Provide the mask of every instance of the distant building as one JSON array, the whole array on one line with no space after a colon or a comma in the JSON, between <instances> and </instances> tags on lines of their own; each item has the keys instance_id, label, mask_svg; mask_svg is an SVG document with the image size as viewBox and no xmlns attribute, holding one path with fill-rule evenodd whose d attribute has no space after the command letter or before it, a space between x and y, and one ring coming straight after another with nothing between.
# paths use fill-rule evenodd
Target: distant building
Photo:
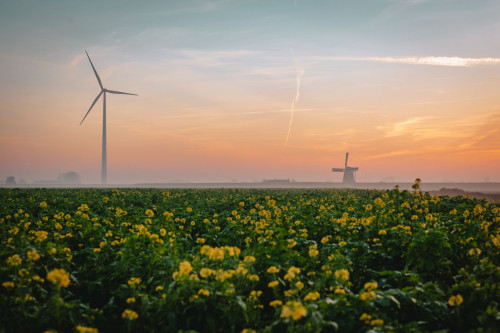
<instances>
[{"instance_id":1,"label":"distant building","mask_svg":"<svg viewBox=\"0 0 500 333\"><path fill-rule=\"evenodd\" d=\"M17 182L14 176L10 176L6 178L6 182L4 182L8 185L16 185L17 183Z\"/></svg>"},{"instance_id":2,"label":"distant building","mask_svg":"<svg viewBox=\"0 0 500 333\"><path fill-rule=\"evenodd\" d=\"M58 179L58 183L64 184L68 184L77 185L81 183L80 180L80 176L78 173L71 171L72 172L68 172L60 174L59 173Z\"/></svg>"},{"instance_id":3,"label":"distant building","mask_svg":"<svg viewBox=\"0 0 500 333\"><path fill-rule=\"evenodd\" d=\"M275 185L281 185L293 183L296 181L292 179L263 179L262 183L264 184Z\"/></svg>"}]
</instances>

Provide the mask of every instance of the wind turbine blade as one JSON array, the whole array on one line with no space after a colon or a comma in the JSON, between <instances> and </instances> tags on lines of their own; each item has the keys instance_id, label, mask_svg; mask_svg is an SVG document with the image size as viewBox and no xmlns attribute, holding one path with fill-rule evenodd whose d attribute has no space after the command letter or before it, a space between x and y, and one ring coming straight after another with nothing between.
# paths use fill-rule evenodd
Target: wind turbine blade
<instances>
[{"instance_id":1,"label":"wind turbine blade","mask_svg":"<svg viewBox=\"0 0 500 333\"><path fill-rule=\"evenodd\" d=\"M102 83L94 66L87 52L88 51L85 51L90 62L96 77L101 88L102 89L104 89Z\"/></svg>"},{"instance_id":2,"label":"wind turbine blade","mask_svg":"<svg viewBox=\"0 0 500 333\"><path fill-rule=\"evenodd\" d=\"M103 91L101 91L97 96L93 102L89 109L83 118L80 124L81 125L89 113L100 97L103 93Z\"/></svg>"},{"instance_id":3,"label":"wind turbine blade","mask_svg":"<svg viewBox=\"0 0 500 333\"><path fill-rule=\"evenodd\" d=\"M111 90L106 89L106 93L107 92L114 94L119 94L132 95L139 96L136 94L123 92Z\"/></svg>"},{"instance_id":4,"label":"wind turbine blade","mask_svg":"<svg viewBox=\"0 0 500 333\"><path fill-rule=\"evenodd\" d=\"M346 155L345 164L345 168L347 168L348 158L349 153L347 151Z\"/></svg>"}]
</instances>

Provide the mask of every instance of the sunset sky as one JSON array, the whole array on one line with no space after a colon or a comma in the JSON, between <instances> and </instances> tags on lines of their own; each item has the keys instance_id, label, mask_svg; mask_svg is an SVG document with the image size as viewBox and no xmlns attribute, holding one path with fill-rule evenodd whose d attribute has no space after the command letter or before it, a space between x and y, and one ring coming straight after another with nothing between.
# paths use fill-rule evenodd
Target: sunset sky
<instances>
[{"instance_id":1,"label":"sunset sky","mask_svg":"<svg viewBox=\"0 0 500 333\"><path fill-rule=\"evenodd\" d=\"M256 181L273 178L290 178L300 181L341 181L343 175L330 170L344 165L345 151L350 153L350 165L359 167L358 182L411 181L420 176L424 181L500 181L500 0L348 0L92 1L49 1L1 0L0 9L0 180L10 176L29 181L55 179L61 172L78 171L84 184L100 183L101 156L102 102L96 105L83 124L79 124L100 89L85 54L87 50L106 88L140 94L136 96L107 95L108 183L123 183L186 181Z\"/></svg>"}]
</instances>

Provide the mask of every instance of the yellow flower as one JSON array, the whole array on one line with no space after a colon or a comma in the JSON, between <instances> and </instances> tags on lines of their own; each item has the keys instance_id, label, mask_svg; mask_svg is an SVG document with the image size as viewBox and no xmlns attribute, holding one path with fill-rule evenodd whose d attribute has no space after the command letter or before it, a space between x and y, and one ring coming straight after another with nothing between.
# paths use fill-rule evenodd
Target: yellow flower
<instances>
[{"instance_id":1,"label":"yellow flower","mask_svg":"<svg viewBox=\"0 0 500 333\"><path fill-rule=\"evenodd\" d=\"M297 242L293 239L287 239L288 245L287 244L288 248L292 248L296 246Z\"/></svg>"},{"instance_id":2,"label":"yellow flower","mask_svg":"<svg viewBox=\"0 0 500 333\"><path fill-rule=\"evenodd\" d=\"M457 306L463 303L463 297L459 294L455 295L453 295L449 298L448 303L451 306Z\"/></svg>"},{"instance_id":3,"label":"yellow flower","mask_svg":"<svg viewBox=\"0 0 500 333\"><path fill-rule=\"evenodd\" d=\"M47 280L51 282L58 287L66 287L69 285L70 281L68 273L63 269L54 269L48 273L46 277Z\"/></svg>"},{"instance_id":4,"label":"yellow flower","mask_svg":"<svg viewBox=\"0 0 500 333\"><path fill-rule=\"evenodd\" d=\"M37 281L43 283L45 280L38 275L35 275L31 278L35 281Z\"/></svg>"},{"instance_id":5,"label":"yellow flower","mask_svg":"<svg viewBox=\"0 0 500 333\"><path fill-rule=\"evenodd\" d=\"M311 245L309 248L309 255L310 257L314 257L318 255L319 253L318 249L317 251L317 246L315 245Z\"/></svg>"},{"instance_id":6,"label":"yellow flower","mask_svg":"<svg viewBox=\"0 0 500 333\"><path fill-rule=\"evenodd\" d=\"M167 232L165 232L167 231L163 228L160 229L160 234L161 236L165 236Z\"/></svg>"},{"instance_id":7,"label":"yellow flower","mask_svg":"<svg viewBox=\"0 0 500 333\"><path fill-rule=\"evenodd\" d=\"M164 290L164 287L162 286L157 286L155 289L155 291L160 291Z\"/></svg>"},{"instance_id":8,"label":"yellow flower","mask_svg":"<svg viewBox=\"0 0 500 333\"><path fill-rule=\"evenodd\" d=\"M378 288L378 284L375 282L367 282L366 284L365 282L364 288L365 290L370 291Z\"/></svg>"},{"instance_id":9,"label":"yellow flower","mask_svg":"<svg viewBox=\"0 0 500 333\"><path fill-rule=\"evenodd\" d=\"M274 266L270 266L267 270L268 273L273 274L277 273L281 270L280 269Z\"/></svg>"},{"instance_id":10,"label":"yellow flower","mask_svg":"<svg viewBox=\"0 0 500 333\"><path fill-rule=\"evenodd\" d=\"M79 333L98 333L98 329L96 328L86 327L79 325L76 328L76 329L78 332Z\"/></svg>"},{"instance_id":11,"label":"yellow flower","mask_svg":"<svg viewBox=\"0 0 500 333\"><path fill-rule=\"evenodd\" d=\"M363 301L371 299L375 299L377 297L375 292L373 291L367 291L369 292L365 292L361 293L360 297Z\"/></svg>"},{"instance_id":12,"label":"yellow flower","mask_svg":"<svg viewBox=\"0 0 500 333\"><path fill-rule=\"evenodd\" d=\"M318 292L311 292L309 293L304 297L304 301L308 301L309 300L313 301L317 300L320 296L320 293Z\"/></svg>"},{"instance_id":13,"label":"yellow flower","mask_svg":"<svg viewBox=\"0 0 500 333\"><path fill-rule=\"evenodd\" d=\"M295 301L287 301L285 306L283 306L281 313L281 317L284 318L288 318L292 317L293 320L298 320L301 318L306 316L307 312L305 307L303 306L301 302Z\"/></svg>"},{"instance_id":14,"label":"yellow flower","mask_svg":"<svg viewBox=\"0 0 500 333\"><path fill-rule=\"evenodd\" d=\"M154 212L150 209L148 209L145 211L145 215L149 217L150 218L154 216Z\"/></svg>"},{"instance_id":15,"label":"yellow flower","mask_svg":"<svg viewBox=\"0 0 500 333\"><path fill-rule=\"evenodd\" d=\"M293 266L289 268L286 275L284 277L285 280L291 280L295 278L298 273L299 275L301 271L300 268L298 268Z\"/></svg>"},{"instance_id":16,"label":"yellow flower","mask_svg":"<svg viewBox=\"0 0 500 333\"><path fill-rule=\"evenodd\" d=\"M14 288L15 286L14 282L10 281L9 281L2 283L2 286L6 288Z\"/></svg>"},{"instance_id":17,"label":"yellow flower","mask_svg":"<svg viewBox=\"0 0 500 333\"><path fill-rule=\"evenodd\" d=\"M208 245L203 245L201 249L200 248L200 253L203 254L207 255L211 260L223 260L224 258L224 249L222 248L216 247L218 248L214 248Z\"/></svg>"},{"instance_id":18,"label":"yellow flower","mask_svg":"<svg viewBox=\"0 0 500 333\"><path fill-rule=\"evenodd\" d=\"M304 285L301 281L297 281L299 282L296 282L295 286L300 290L303 289Z\"/></svg>"},{"instance_id":19,"label":"yellow flower","mask_svg":"<svg viewBox=\"0 0 500 333\"><path fill-rule=\"evenodd\" d=\"M47 239L48 235L48 232L46 231L36 231L35 233L36 239L38 242L42 242L43 240Z\"/></svg>"},{"instance_id":20,"label":"yellow flower","mask_svg":"<svg viewBox=\"0 0 500 333\"><path fill-rule=\"evenodd\" d=\"M20 275L18 276L25 277L29 275L29 271L27 269L21 268L23 269L20 269L18 273Z\"/></svg>"},{"instance_id":21,"label":"yellow flower","mask_svg":"<svg viewBox=\"0 0 500 333\"><path fill-rule=\"evenodd\" d=\"M189 261L184 261L179 264L179 271L173 273L173 278L175 279L178 277L188 277L190 272L193 270L193 269Z\"/></svg>"},{"instance_id":22,"label":"yellow flower","mask_svg":"<svg viewBox=\"0 0 500 333\"><path fill-rule=\"evenodd\" d=\"M377 233L380 235L387 235L387 231L385 230L381 230Z\"/></svg>"},{"instance_id":23,"label":"yellow flower","mask_svg":"<svg viewBox=\"0 0 500 333\"><path fill-rule=\"evenodd\" d=\"M192 212L193 209L191 207L187 207L186 210L188 212Z\"/></svg>"},{"instance_id":24,"label":"yellow flower","mask_svg":"<svg viewBox=\"0 0 500 333\"><path fill-rule=\"evenodd\" d=\"M412 189L416 190L419 189L420 189L421 178L420 180L420 178L416 178L415 181L416 182L412 185Z\"/></svg>"},{"instance_id":25,"label":"yellow flower","mask_svg":"<svg viewBox=\"0 0 500 333\"><path fill-rule=\"evenodd\" d=\"M47 203L44 201L40 203L39 206L43 208L47 207Z\"/></svg>"},{"instance_id":26,"label":"yellow flower","mask_svg":"<svg viewBox=\"0 0 500 333\"><path fill-rule=\"evenodd\" d=\"M374 319L370 321L370 325L372 326L376 326L381 327L383 325L384 321L381 319Z\"/></svg>"},{"instance_id":27,"label":"yellow flower","mask_svg":"<svg viewBox=\"0 0 500 333\"><path fill-rule=\"evenodd\" d=\"M346 293L346 291L342 288L338 286L335 289L334 293L337 294L341 294L345 295Z\"/></svg>"},{"instance_id":28,"label":"yellow flower","mask_svg":"<svg viewBox=\"0 0 500 333\"><path fill-rule=\"evenodd\" d=\"M128 284L132 286L133 285L139 284L141 283L141 279L136 277L133 277L128 280Z\"/></svg>"},{"instance_id":29,"label":"yellow flower","mask_svg":"<svg viewBox=\"0 0 500 333\"><path fill-rule=\"evenodd\" d=\"M334 272L334 276L338 279L346 281L349 280L349 271L346 269L339 269Z\"/></svg>"},{"instance_id":30,"label":"yellow flower","mask_svg":"<svg viewBox=\"0 0 500 333\"><path fill-rule=\"evenodd\" d=\"M198 294L198 295L202 295L208 297L210 294L209 290L203 289L199 289Z\"/></svg>"},{"instance_id":31,"label":"yellow flower","mask_svg":"<svg viewBox=\"0 0 500 333\"><path fill-rule=\"evenodd\" d=\"M199 273L199 274L202 278L206 278L210 276L211 275L215 274L215 271L211 269L207 268L202 268Z\"/></svg>"},{"instance_id":32,"label":"yellow flower","mask_svg":"<svg viewBox=\"0 0 500 333\"><path fill-rule=\"evenodd\" d=\"M236 270L236 274L246 275L248 273L248 269L246 269L244 264L243 263L239 263L241 264L238 264L238 266Z\"/></svg>"},{"instance_id":33,"label":"yellow flower","mask_svg":"<svg viewBox=\"0 0 500 333\"><path fill-rule=\"evenodd\" d=\"M83 204L77 208L77 210L82 211L88 211L90 209L88 205L87 204Z\"/></svg>"},{"instance_id":34,"label":"yellow flower","mask_svg":"<svg viewBox=\"0 0 500 333\"><path fill-rule=\"evenodd\" d=\"M268 287L273 288L277 286L278 286L279 282L280 281L273 281L268 283Z\"/></svg>"},{"instance_id":35,"label":"yellow flower","mask_svg":"<svg viewBox=\"0 0 500 333\"><path fill-rule=\"evenodd\" d=\"M277 307L282 305L282 301L280 300L276 300L272 301L268 304L272 307Z\"/></svg>"},{"instance_id":36,"label":"yellow flower","mask_svg":"<svg viewBox=\"0 0 500 333\"><path fill-rule=\"evenodd\" d=\"M481 253L481 249L477 248L473 248L469 250L468 254L471 256L476 255L480 255Z\"/></svg>"},{"instance_id":37,"label":"yellow flower","mask_svg":"<svg viewBox=\"0 0 500 333\"><path fill-rule=\"evenodd\" d=\"M134 311L129 309L127 309L122 313L122 317L123 319L134 320L138 318L138 314Z\"/></svg>"},{"instance_id":38,"label":"yellow flower","mask_svg":"<svg viewBox=\"0 0 500 333\"><path fill-rule=\"evenodd\" d=\"M236 271L234 270L228 270L226 271L222 269L219 269L215 274L215 279L222 282L233 277L234 274L236 274Z\"/></svg>"},{"instance_id":39,"label":"yellow flower","mask_svg":"<svg viewBox=\"0 0 500 333\"><path fill-rule=\"evenodd\" d=\"M132 298L127 298L126 302L129 304L131 303L135 303L136 301L135 297L130 297Z\"/></svg>"},{"instance_id":40,"label":"yellow flower","mask_svg":"<svg viewBox=\"0 0 500 333\"><path fill-rule=\"evenodd\" d=\"M364 321L367 323L369 323L372 317L372 316L365 313L364 313L360 316L359 320Z\"/></svg>"},{"instance_id":41,"label":"yellow flower","mask_svg":"<svg viewBox=\"0 0 500 333\"><path fill-rule=\"evenodd\" d=\"M247 278L251 281L259 281L259 276L255 274L251 275L248 275Z\"/></svg>"},{"instance_id":42,"label":"yellow flower","mask_svg":"<svg viewBox=\"0 0 500 333\"><path fill-rule=\"evenodd\" d=\"M247 328L244 329L240 332L243 333L256 333L256 330L251 329Z\"/></svg>"},{"instance_id":43,"label":"yellow flower","mask_svg":"<svg viewBox=\"0 0 500 333\"><path fill-rule=\"evenodd\" d=\"M255 262L256 260L257 259L253 256L245 256L243 261L246 262Z\"/></svg>"},{"instance_id":44,"label":"yellow flower","mask_svg":"<svg viewBox=\"0 0 500 333\"><path fill-rule=\"evenodd\" d=\"M248 298L248 299L252 301L257 301L261 294L262 296L262 291L258 290L255 290L251 291L251 292Z\"/></svg>"},{"instance_id":45,"label":"yellow flower","mask_svg":"<svg viewBox=\"0 0 500 333\"><path fill-rule=\"evenodd\" d=\"M31 259L29 260L35 261L39 259L40 257L40 256L37 251L33 250L34 251L28 251L27 254L28 259Z\"/></svg>"},{"instance_id":46,"label":"yellow flower","mask_svg":"<svg viewBox=\"0 0 500 333\"><path fill-rule=\"evenodd\" d=\"M18 254L16 254L11 256L6 259L7 264L8 264L12 266L17 266L21 265L22 261L22 260Z\"/></svg>"}]
</instances>

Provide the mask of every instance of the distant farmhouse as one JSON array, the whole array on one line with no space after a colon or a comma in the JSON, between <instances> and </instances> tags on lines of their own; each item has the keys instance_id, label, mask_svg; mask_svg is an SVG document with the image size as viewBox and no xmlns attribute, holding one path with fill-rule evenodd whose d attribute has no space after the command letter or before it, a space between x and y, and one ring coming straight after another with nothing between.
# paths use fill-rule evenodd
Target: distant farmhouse
<instances>
[{"instance_id":1,"label":"distant farmhouse","mask_svg":"<svg viewBox=\"0 0 500 333\"><path fill-rule=\"evenodd\" d=\"M265 179L261 182L264 184L271 185L283 185L288 184L295 183L295 180L291 179Z\"/></svg>"}]
</instances>

